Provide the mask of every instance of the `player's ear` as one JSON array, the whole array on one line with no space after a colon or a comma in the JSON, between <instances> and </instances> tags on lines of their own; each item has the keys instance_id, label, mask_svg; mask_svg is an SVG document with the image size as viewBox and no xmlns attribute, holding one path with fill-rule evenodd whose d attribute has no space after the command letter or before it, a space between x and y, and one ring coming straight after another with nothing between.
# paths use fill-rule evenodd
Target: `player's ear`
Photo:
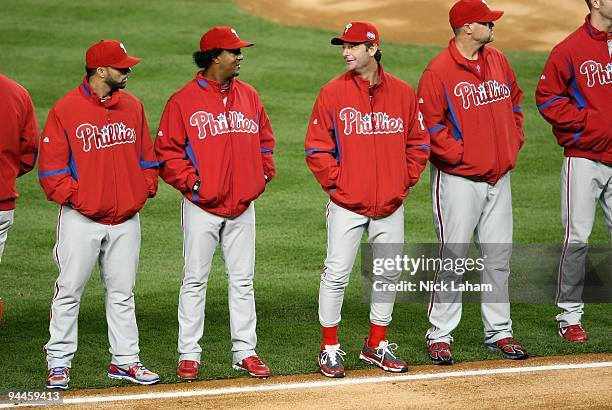
<instances>
[{"instance_id":1,"label":"player's ear","mask_svg":"<svg viewBox=\"0 0 612 410\"><path fill-rule=\"evenodd\" d=\"M371 57L373 57L375 55L378 50L378 46L377 44L373 44L369 47L368 52Z\"/></svg>"}]
</instances>

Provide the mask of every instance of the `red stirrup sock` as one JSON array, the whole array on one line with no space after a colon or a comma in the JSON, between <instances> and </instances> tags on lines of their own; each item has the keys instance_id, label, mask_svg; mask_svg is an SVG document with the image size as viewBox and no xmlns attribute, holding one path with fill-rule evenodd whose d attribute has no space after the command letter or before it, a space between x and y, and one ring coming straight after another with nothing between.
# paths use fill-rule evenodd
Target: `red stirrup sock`
<instances>
[{"instance_id":1,"label":"red stirrup sock","mask_svg":"<svg viewBox=\"0 0 612 410\"><path fill-rule=\"evenodd\" d=\"M387 326L383 326L370 323L370 331L367 344L369 348L377 348L381 341L386 340Z\"/></svg>"},{"instance_id":2,"label":"red stirrup sock","mask_svg":"<svg viewBox=\"0 0 612 410\"><path fill-rule=\"evenodd\" d=\"M321 326L322 332L322 345L321 347L323 350L325 345L335 345L339 344L337 333L338 329L338 325L331 327L325 327Z\"/></svg>"}]
</instances>

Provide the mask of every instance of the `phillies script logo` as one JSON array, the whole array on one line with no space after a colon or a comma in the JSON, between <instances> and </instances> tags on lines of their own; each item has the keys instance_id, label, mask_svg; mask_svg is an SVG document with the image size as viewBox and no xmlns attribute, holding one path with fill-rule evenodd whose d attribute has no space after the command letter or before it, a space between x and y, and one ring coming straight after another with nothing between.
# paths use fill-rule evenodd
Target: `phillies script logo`
<instances>
[{"instance_id":1,"label":"phillies script logo","mask_svg":"<svg viewBox=\"0 0 612 410\"><path fill-rule=\"evenodd\" d=\"M136 139L136 133L133 128L129 128L122 122L120 123L116 123L108 124L100 129L97 126L86 123L79 126L76 130L76 134L77 138L82 140L83 144L83 148L85 152L89 152L93 144L98 149L111 147L112 146L122 144L135 143Z\"/></svg>"},{"instance_id":2,"label":"phillies script logo","mask_svg":"<svg viewBox=\"0 0 612 410\"><path fill-rule=\"evenodd\" d=\"M259 130L258 124L254 120L247 118L240 112L229 111L226 116L223 112L216 117L212 114L204 111L197 111L190 118L190 125L198 128L198 139L204 139L207 135L207 129L211 136L233 132L240 132L256 134Z\"/></svg>"},{"instance_id":3,"label":"phillies script logo","mask_svg":"<svg viewBox=\"0 0 612 410\"><path fill-rule=\"evenodd\" d=\"M587 85L591 88L595 86L597 81L602 85L612 84L612 63L609 63L605 69L599 62L589 60L582 63L580 67L580 73L586 75L587 79Z\"/></svg>"},{"instance_id":4,"label":"phillies script logo","mask_svg":"<svg viewBox=\"0 0 612 410\"><path fill-rule=\"evenodd\" d=\"M499 101L510 98L511 94L510 89L506 84L493 80L489 80L482 83L478 86L468 82L462 82L457 84L454 90L454 95L463 99L463 109L469 109L472 105L479 106L490 104Z\"/></svg>"},{"instance_id":5,"label":"phillies script logo","mask_svg":"<svg viewBox=\"0 0 612 410\"><path fill-rule=\"evenodd\" d=\"M344 122L344 134L349 135L353 133L353 129L356 134L390 134L402 132L404 131L403 123L402 119L390 117L387 113L381 112L376 112L364 115L359 111L351 107L348 107L341 110L339 114L340 120ZM375 125L373 128L373 122Z\"/></svg>"}]
</instances>

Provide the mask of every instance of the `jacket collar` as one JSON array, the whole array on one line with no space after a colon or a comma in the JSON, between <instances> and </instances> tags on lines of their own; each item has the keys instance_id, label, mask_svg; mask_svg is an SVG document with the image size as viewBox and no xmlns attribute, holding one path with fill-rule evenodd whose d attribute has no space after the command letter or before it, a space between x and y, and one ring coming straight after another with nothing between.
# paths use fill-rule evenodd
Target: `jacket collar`
<instances>
[{"instance_id":1,"label":"jacket collar","mask_svg":"<svg viewBox=\"0 0 612 410\"><path fill-rule=\"evenodd\" d=\"M196 73L194 80L199 87L205 90L220 93L221 91L221 84L214 80L208 78L203 76L203 70ZM235 79L232 78L230 81L230 86L229 91L233 90L235 86Z\"/></svg>"},{"instance_id":2,"label":"jacket collar","mask_svg":"<svg viewBox=\"0 0 612 410\"><path fill-rule=\"evenodd\" d=\"M369 81L366 80L353 71L349 71L347 74L352 81L357 85L359 89L367 93L369 89L370 85ZM379 62L378 66L379 82L373 87L378 88L383 86L386 76L383 67Z\"/></svg>"},{"instance_id":3,"label":"jacket collar","mask_svg":"<svg viewBox=\"0 0 612 410\"><path fill-rule=\"evenodd\" d=\"M589 36L596 40L601 41L606 41L610 38L612 38L612 36L610 33L601 31L592 26L591 22L590 24L590 19L591 15L589 13L585 18L585 22L583 26L584 30L588 33Z\"/></svg>"},{"instance_id":4,"label":"jacket collar","mask_svg":"<svg viewBox=\"0 0 612 410\"><path fill-rule=\"evenodd\" d=\"M122 92L121 90L115 90L107 100L101 101L99 98L91 88L88 81L87 76L85 76L82 83L79 87L79 91L81 94L83 96L93 103L97 105L102 106L109 108L115 105L119 102Z\"/></svg>"},{"instance_id":5,"label":"jacket collar","mask_svg":"<svg viewBox=\"0 0 612 410\"><path fill-rule=\"evenodd\" d=\"M471 68L466 59L459 51L456 45L455 38L451 38L448 49L453 60L458 64L467 69L471 71ZM486 45L483 45L480 50L481 55L483 64L486 64L486 59L490 52L490 51Z\"/></svg>"}]
</instances>

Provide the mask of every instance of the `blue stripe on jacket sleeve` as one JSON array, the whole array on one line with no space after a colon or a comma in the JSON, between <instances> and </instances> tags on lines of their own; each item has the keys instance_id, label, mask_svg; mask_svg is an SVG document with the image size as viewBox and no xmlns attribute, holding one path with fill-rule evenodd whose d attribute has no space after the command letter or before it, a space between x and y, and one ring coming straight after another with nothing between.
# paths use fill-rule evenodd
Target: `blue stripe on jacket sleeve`
<instances>
[{"instance_id":1,"label":"blue stripe on jacket sleeve","mask_svg":"<svg viewBox=\"0 0 612 410\"><path fill-rule=\"evenodd\" d=\"M445 95L449 109L450 113L450 120L453 125L454 129L453 130L453 136L455 140L463 140L462 135L453 106L451 101L446 91L445 90Z\"/></svg>"},{"instance_id":2,"label":"blue stripe on jacket sleeve","mask_svg":"<svg viewBox=\"0 0 612 410\"><path fill-rule=\"evenodd\" d=\"M561 96L557 96L537 106L538 110L542 111L545 108L557 101L563 99L568 98L566 97Z\"/></svg>"},{"instance_id":3,"label":"blue stripe on jacket sleeve","mask_svg":"<svg viewBox=\"0 0 612 410\"><path fill-rule=\"evenodd\" d=\"M39 179L40 178L49 177L51 176L63 174L71 174L70 169L71 168L67 167L59 170L55 170L43 172L38 172Z\"/></svg>"},{"instance_id":4,"label":"blue stripe on jacket sleeve","mask_svg":"<svg viewBox=\"0 0 612 410\"><path fill-rule=\"evenodd\" d=\"M261 153L273 153L274 151L269 149L263 148L261 148Z\"/></svg>"},{"instance_id":5,"label":"blue stripe on jacket sleeve","mask_svg":"<svg viewBox=\"0 0 612 410\"><path fill-rule=\"evenodd\" d=\"M69 160L69 166L70 172L73 178L77 181L78 181L78 175L76 167L76 165L73 154L71 152Z\"/></svg>"},{"instance_id":6,"label":"blue stripe on jacket sleeve","mask_svg":"<svg viewBox=\"0 0 612 410\"><path fill-rule=\"evenodd\" d=\"M430 146L423 144L419 144L418 146L424 149L429 150L430 150Z\"/></svg>"},{"instance_id":7,"label":"blue stripe on jacket sleeve","mask_svg":"<svg viewBox=\"0 0 612 410\"><path fill-rule=\"evenodd\" d=\"M337 126L335 117L333 117L333 124L334 130L333 128L334 135L334 139L336 143L336 155L337 163L340 164L341 159L341 155L340 144L338 139Z\"/></svg>"},{"instance_id":8,"label":"blue stripe on jacket sleeve","mask_svg":"<svg viewBox=\"0 0 612 410\"><path fill-rule=\"evenodd\" d=\"M513 106L513 111L518 112L522 112L522 108L519 106Z\"/></svg>"},{"instance_id":9,"label":"blue stripe on jacket sleeve","mask_svg":"<svg viewBox=\"0 0 612 410\"><path fill-rule=\"evenodd\" d=\"M569 63L570 71L571 73L570 86L573 92L572 94L575 99L576 99L577 103L577 108L581 110L587 107L586 101L584 97L580 91L577 84L575 76L575 72L573 67L571 63Z\"/></svg>"},{"instance_id":10,"label":"blue stripe on jacket sleeve","mask_svg":"<svg viewBox=\"0 0 612 410\"><path fill-rule=\"evenodd\" d=\"M152 162L144 161L146 160L141 160L140 162L141 168L146 169L157 167L161 164L160 163L156 161Z\"/></svg>"},{"instance_id":11,"label":"blue stripe on jacket sleeve","mask_svg":"<svg viewBox=\"0 0 612 410\"><path fill-rule=\"evenodd\" d=\"M313 148L314 149L309 149L305 151L306 155L310 155L314 153L328 153L334 155L336 155L337 151L335 150L328 150Z\"/></svg>"},{"instance_id":12,"label":"blue stripe on jacket sleeve","mask_svg":"<svg viewBox=\"0 0 612 410\"><path fill-rule=\"evenodd\" d=\"M188 137L186 137L186 152L189 159L192 163L196 170L196 172L199 176L199 171L198 167L193 150L189 141Z\"/></svg>"},{"instance_id":13,"label":"blue stripe on jacket sleeve","mask_svg":"<svg viewBox=\"0 0 612 410\"><path fill-rule=\"evenodd\" d=\"M436 124L436 125L428 129L428 130L430 134L433 133L437 132L445 128L446 127L442 124Z\"/></svg>"},{"instance_id":14,"label":"blue stripe on jacket sleeve","mask_svg":"<svg viewBox=\"0 0 612 410\"><path fill-rule=\"evenodd\" d=\"M573 142L576 143L579 139L582 132L577 132L579 133L574 134L573 138Z\"/></svg>"}]
</instances>

